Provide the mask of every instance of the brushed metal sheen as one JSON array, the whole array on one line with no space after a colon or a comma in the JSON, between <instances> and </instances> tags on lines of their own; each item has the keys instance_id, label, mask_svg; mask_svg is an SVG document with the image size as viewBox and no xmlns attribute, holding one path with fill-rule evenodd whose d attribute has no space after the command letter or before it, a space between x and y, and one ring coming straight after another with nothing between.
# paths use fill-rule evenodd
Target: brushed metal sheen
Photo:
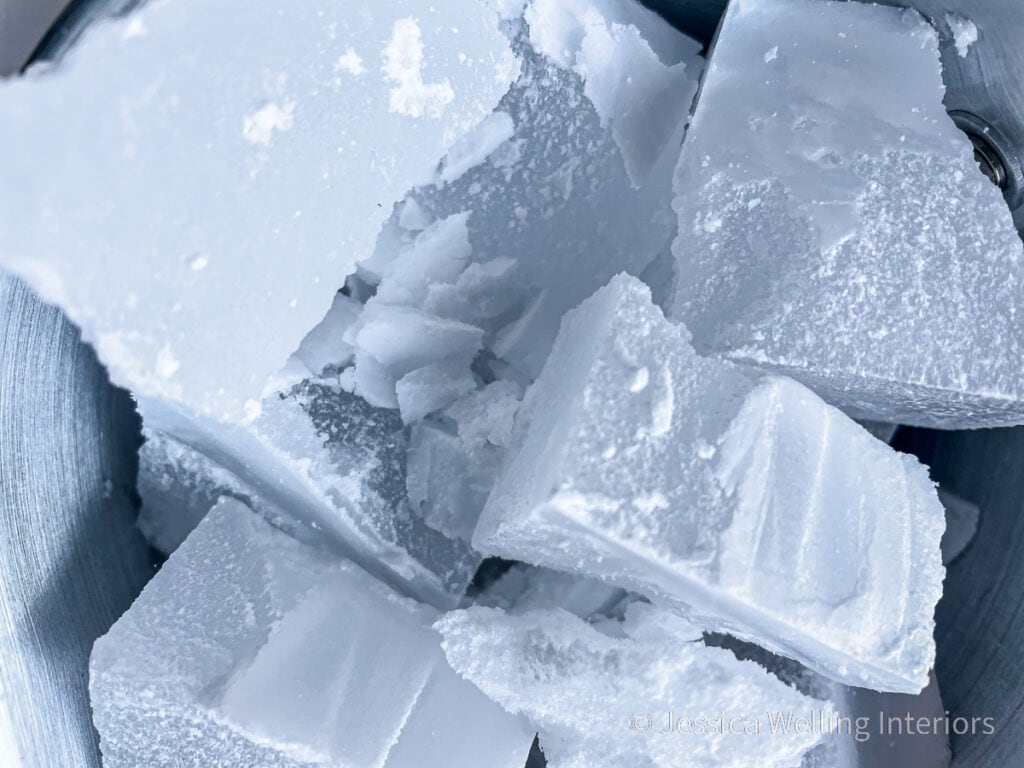
<instances>
[{"instance_id":1,"label":"brushed metal sheen","mask_svg":"<svg viewBox=\"0 0 1024 768\"><path fill-rule=\"evenodd\" d=\"M53 307L43 304L21 280L0 272L0 692L0 764L7 768L91 768L100 762L88 698L88 659L93 643L131 603L154 570L150 552L135 527L134 490L140 425L128 393L111 387L92 350L80 341L78 331Z\"/></svg>"}]
</instances>

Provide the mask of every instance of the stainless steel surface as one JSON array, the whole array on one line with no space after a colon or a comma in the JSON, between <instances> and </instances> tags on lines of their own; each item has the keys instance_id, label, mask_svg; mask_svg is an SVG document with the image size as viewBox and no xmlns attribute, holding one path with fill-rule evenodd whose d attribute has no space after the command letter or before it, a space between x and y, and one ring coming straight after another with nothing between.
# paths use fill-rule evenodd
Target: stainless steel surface
<instances>
[{"instance_id":1,"label":"stainless steel surface","mask_svg":"<svg viewBox=\"0 0 1024 768\"><path fill-rule=\"evenodd\" d=\"M710 43L729 0L640 0L647 6L660 14L680 29L701 42L706 46Z\"/></svg>"},{"instance_id":2,"label":"stainless steel surface","mask_svg":"<svg viewBox=\"0 0 1024 768\"><path fill-rule=\"evenodd\" d=\"M39 42L70 0L0 0L0 78L18 72L28 59Z\"/></svg>"},{"instance_id":3,"label":"stainless steel surface","mask_svg":"<svg viewBox=\"0 0 1024 768\"><path fill-rule=\"evenodd\" d=\"M974 146L974 153L975 159L983 173L991 182L1005 191L1009 181L1006 164L1001 153L996 148L985 136L984 128L980 131L970 129L962 126Z\"/></svg>"},{"instance_id":4,"label":"stainless steel surface","mask_svg":"<svg viewBox=\"0 0 1024 768\"><path fill-rule=\"evenodd\" d=\"M106 17L115 17L129 12L144 0L71 0L66 6L63 12L44 33L31 53L31 62L57 60L71 47L86 28L96 20Z\"/></svg>"},{"instance_id":5,"label":"stainless steel surface","mask_svg":"<svg viewBox=\"0 0 1024 768\"><path fill-rule=\"evenodd\" d=\"M92 644L130 604L152 572L152 557L134 526L135 451L139 440L139 423L128 394L111 386L91 349L80 341L77 330L54 308L43 304L20 280L0 272L0 748L2 768L91 768L100 764L88 701L87 664Z\"/></svg>"},{"instance_id":6,"label":"stainless steel surface","mask_svg":"<svg viewBox=\"0 0 1024 768\"><path fill-rule=\"evenodd\" d=\"M938 432L904 429L897 438L897 446L912 450L931 466L933 478L951 491L980 505L981 513L977 535L966 551L948 567L943 596L937 611L937 659L936 672L945 707L954 716L996 718L995 735L952 735L953 768L1007 768L1024 764L1024 610L1020 596L1024 593L1024 440L1024 428L962 432Z\"/></svg>"}]
</instances>

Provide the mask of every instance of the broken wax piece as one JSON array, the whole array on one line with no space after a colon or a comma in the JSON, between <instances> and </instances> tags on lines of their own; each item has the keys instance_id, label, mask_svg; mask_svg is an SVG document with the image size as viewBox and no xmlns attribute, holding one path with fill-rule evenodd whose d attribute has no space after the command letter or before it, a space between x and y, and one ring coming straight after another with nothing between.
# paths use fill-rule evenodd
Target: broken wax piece
<instances>
[{"instance_id":1,"label":"broken wax piece","mask_svg":"<svg viewBox=\"0 0 1024 768\"><path fill-rule=\"evenodd\" d=\"M936 32L917 12L872 4L803 0L731 2L721 27L680 160L675 182L679 232L675 244L678 280L672 315L688 324L698 353L713 353L792 376L855 418L948 429L1024 424L1024 381L1018 361L1024 356L1024 319L1019 310L1024 282L1024 250L1001 192L977 169L972 144L946 114Z\"/></svg>"},{"instance_id":2,"label":"broken wax piece","mask_svg":"<svg viewBox=\"0 0 1024 768\"><path fill-rule=\"evenodd\" d=\"M943 509L925 469L912 457L895 452L798 382L695 355L684 327L670 323L651 302L649 290L635 279L621 275L567 315L545 370L523 398L504 465L473 536L480 551L606 580L692 614L707 629L728 632L800 661L814 670L845 683L884 690L917 692L925 685L934 659L933 618L944 572L939 547L944 525Z\"/></svg>"}]
</instances>

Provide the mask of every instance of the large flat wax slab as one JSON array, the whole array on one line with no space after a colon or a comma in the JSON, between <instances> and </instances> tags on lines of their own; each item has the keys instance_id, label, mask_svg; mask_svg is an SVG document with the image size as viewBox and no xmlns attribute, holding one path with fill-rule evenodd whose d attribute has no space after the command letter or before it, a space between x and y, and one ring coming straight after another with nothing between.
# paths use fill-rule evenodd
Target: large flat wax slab
<instances>
[{"instance_id":1,"label":"large flat wax slab","mask_svg":"<svg viewBox=\"0 0 1024 768\"><path fill-rule=\"evenodd\" d=\"M6 190L0 216L0 264L22 274L46 300L60 304L109 368L114 382L147 396L165 398L208 417L238 419L330 306L335 292L360 258L369 255L393 203L430 174L455 140L491 112L519 68L493 11L475 0L451 0L433 6L406 0L352 4L313 1L233 0L212 6L199 0L147 4L126 20L95 25L58 67L41 69L0 86L0 175Z\"/></svg>"},{"instance_id":2,"label":"large flat wax slab","mask_svg":"<svg viewBox=\"0 0 1024 768\"><path fill-rule=\"evenodd\" d=\"M856 418L943 428L989 427L1024 423L1024 381L1018 365L1024 351L1024 320L1019 311L1024 291L1024 251L1000 191L979 172L969 141L945 112L936 33L916 12L878 5L807 0L761 0L731 3L715 46L676 173L674 204L681 224L674 246L679 274L673 314L687 323L699 352L712 352L790 375Z\"/></svg>"}]
</instances>

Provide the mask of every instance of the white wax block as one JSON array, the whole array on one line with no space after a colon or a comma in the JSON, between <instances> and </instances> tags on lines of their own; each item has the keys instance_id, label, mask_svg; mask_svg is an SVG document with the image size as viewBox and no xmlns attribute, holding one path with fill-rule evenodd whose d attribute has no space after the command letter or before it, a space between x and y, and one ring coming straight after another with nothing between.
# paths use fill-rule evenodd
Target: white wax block
<instances>
[{"instance_id":1,"label":"white wax block","mask_svg":"<svg viewBox=\"0 0 1024 768\"><path fill-rule=\"evenodd\" d=\"M940 488L937 494L944 507L946 519L946 527L941 544L943 562L946 566L960 556L973 540L977 533L980 515L979 506L947 490Z\"/></svg>"},{"instance_id":2,"label":"white wax block","mask_svg":"<svg viewBox=\"0 0 1024 768\"><path fill-rule=\"evenodd\" d=\"M1024 353L1024 327L1018 310L1024 278L1024 251L1000 191L979 172L970 142L945 113L936 33L916 12L878 5L810 0L731 2L717 40L676 173L678 283L672 314L688 324L697 350L751 363L794 377L857 418L944 428L970 428L1024 423L1024 383L1017 364Z\"/></svg>"},{"instance_id":3,"label":"white wax block","mask_svg":"<svg viewBox=\"0 0 1024 768\"><path fill-rule=\"evenodd\" d=\"M408 451L406 484L410 503L426 524L451 538L470 540L494 479L501 454L491 446L468 444L462 439L429 422L421 422L412 427Z\"/></svg>"},{"instance_id":4,"label":"white wax block","mask_svg":"<svg viewBox=\"0 0 1024 768\"><path fill-rule=\"evenodd\" d=\"M516 271L516 261L507 257L498 257L488 261L470 263L453 284L434 283L429 288L423 306L424 310L433 314L477 326L493 325L496 319L515 309L522 300L525 288L514 284L513 277Z\"/></svg>"},{"instance_id":5,"label":"white wax block","mask_svg":"<svg viewBox=\"0 0 1024 768\"><path fill-rule=\"evenodd\" d=\"M413 185L425 181L453 142L491 112L519 69L494 13L474 0L455 0L434 6L403 0L340 5L321 0L232 2L212 10L200 0L145 4L127 21L94 26L62 65L3 85L0 175L16 193L0 215L0 262L25 276L45 299L60 304L97 349L116 383L148 396L169 399L204 416L242 418L245 401L258 399L266 379L277 371L330 306L335 290L360 257L369 254L392 205Z\"/></svg>"},{"instance_id":6,"label":"white wax block","mask_svg":"<svg viewBox=\"0 0 1024 768\"><path fill-rule=\"evenodd\" d=\"M606 29L636 29L661 61L670 66L694 58L702 46L697 41L680 33L660 16L639 4L621 0L534 0L526 10L525 18L530 27L530 40L537 51L547 56L563 67L570 68L576 63L576 58L588 35L598 26Z\"/></svg>"},{"instance_id":7,"label":"white wax block","mask_svg":"<svg viewBox=\"0 0 1024 768\"><path fill-rule=\"evenodd\" d=\"M948 712L943 704L934 674L929 675L929 684L918 694L882 692L846 686L817 675L798 663L769 653L758 647L726 637L715 637L711 643L735 652L738 658L754 661L784 682L806 695L830 701L835 716L819 721L818 726L827 736L812 750L804 755L800 768L949 768L949 741Z\"/></svg>"},{"instance_id":8,"label":"white wax block","mask_svg":"<svg viewBox=\"0 0 1024 768\"><path fill-rule=\"evenodd\" d=\"M453 214L427 227L408 245L399 245L398 252L389 259L378 249L371 261L361 263L362 267L375 270L380 283L377 293L368 303L377 303L422 306L430 285L454 283L467 265L471 254L467 226L468 213Z\"/></svg>"},{"instance_id":9,"label":"white wax block","mask_svg":"<svg viewBox=\"0 0 1024 768\"><path fill-rule=\"evenodd\" d=\"M557 328L566 309L564 300L552 290L544 288L537 293L522 307L521 311L513 320L498 331L491 346L495 355L525 373L526 377L531 380L539 374L550 351L548 339L553 338L552 331Z\"/></svg>"},{"instance_id":10,"label":"white wax block","mask_svg":"<svg viewBox=\"0 0 1024 768\"><path fill-rule=\"evenodd\" d=\"M141 410L146 421L159 423L163 433L186 445L241 481L257 500L257 510L301 535L320 538L388 584L415 597L446 608L459 600L482 558L464 542L453 540L427 525L409 506L406 491L406 463L407 439L399 412L372 407L359 397L323 382L309 381L287 392L271 394L262 401L261 413L248 424L229 425L185 417L158 402L141 402Z\"/></svg>"},{"instance_id":11,"label":"white wax block","mask_svg":"<svg viewBox=\"0 0 1024 768\"><path fill-rule=\"evenodd\" d=\"M343 380L346 390L356 393L369 403L377 407L390 408L398 408L396 387L398 378L370 353L356 346L355 365L345 370Z\"/></svg>"},{"instance_id":12,"label":"white wax block","mask_svg":"<svg viewBox=\"0 0 1024 768\"><path fill-rule=\"evenodd\" d=\"M414 749L426 765L440 765L456 740L473 765L522 766L534 734L460 678L445 663L437 633L429 627L437 612L399 596L352 564L303 545L269 526L237 501L220 502L153 579L133 606L93 648L90 687L105 766L195 766L230 768L242 765L304 766L327 765L349 768L396 768L409 765L406 753ZM460 717L446 720L436 714L454 709Z\"/></svg>"},{"instance_id":13,"label":"white wax block","mask_svg":"<svg viewBox=\"0 0 1024 768\"><path fill-rule=\"evenodd\" d=\"M637 275L670 244L676 226L671 207L671 180L701 63L696 43L632 0L555 3L537 0L526 9L526 23L509 25L522 58L522 74L500 103L491 132L469 152L450 154L442 169L457 167L459 178L417 189L409 196L420 216L398 216L420 232L424 217L440 221L465 212L472 262L454 283L432 284L423 310L484 329L484 349L514 370L517 378L532 380L540 371L563 314L623 269ZM393 236L387 235L382 250L394 249ZM463 170L468 155L476 164Z\"/></svg>"},{"instance_id":14,"label":"white wax block","mask_svg":"<svg viewBox=\"0 0 1024 768\"><path fill-rule=\"evenodd\" d=\"M534 0L526 14L532 41L537 49L567 68L573 68L584 80L584 92L596 108L603 124L609 124L633 184L639 187L655 167L664 148L687 118L696 85L691 71L701 46L686 36L669 34L652 12L638 4L612 1L593 4L586 0Z\"/></svg>"},{"instance_id":15,"label":"white wax block","mask_svg":"<svg viewBox=\"0 0 1024 768\"><path fill-rule=\"evenodd\" d=\"M429 414L447 407L460 397L475 390L477 386L477 382L468 365L464 363L446 361L439 364L428 365L417 369L403 376L396 384L396 397L402 418L407 425L422 419Z\"/></svg>"},{"instance_id":16,"label":"white wax block","mask_svg":"<svg viewBox=\"0 0 1024 768\"><path fill-rule=\"evenodd\" d=\"M514 136L515 126L510 115L501 111L496 111L483 120L472 130L464 135L451 147L442 164L439 174L438 184L449 183L456 180L471 168L486 160L500 145Z\"/></svg>"},{"instance_id":17,"label":"white wax block","mask_svg":"<svg viewBox=\"0 0 1024 768\"><path fill-rule=\"evenodd\" d=\"M520 407L506 460L473 537L479 550L602 579L694 614L708 627L731 633L798 660L818 672L850 684L899 691L920 691L934 660L933 615L943 576L939 547L945 518L926 471L914 458L896 453L800 384L695 355L684 327L671 323L651 304L649 290L635 279L621 275L566 316L550 358Z\"/></svg>"},{"instance_id":18,"label":"white wax block","mask_svg":"<svg viewBox=\"0 0 1024 768\"><path fill-rule=\"evenodd\" d=\"M739 661L729 652L675 635L676 623L630 608L621 638L608 636L562 609L537 610L513 616L498 609L476 607L447 614L435 626L444 636L443 646L449 662L460 674L509 711L526 715L539 731L540 745L551 768L677 768L681 766L798 768L803 753L821 740L821 733L772 734L767 713L832 713L829 704L799 694L752 662ZM679 718L703 719L705 728L711 728L708 719L725 715L725 733L686 734L674 731ZM737 718L735 732L729 727L730 719ZM672 719L674 732L663 733Z\"/></svg>"},{"instance_id":19,"label":"white wax block","mask_svg":"<svg viewBox=\"0 0 1024 768\"><path fill-rule=\"evenodd\" d=\"M513 427L515 415L520 403L521 391L515 382L498 380L464 396L449 406L445 412L457 425L459 437L468 444L481 444L486 443L503 448L507 443Z\"/></svg>"},{"instance_id":20,"label":"white wax block","mask_svg":"<svg viewBox=\"0 0 1024 768\"><path fill-rule=\"evenodd\" d=\"M398 404L395 386L402 377L420 368L441 362L468 367L481 347L483 332L480 328L435 316L409 305L394 305L372 301L366 306L358 321L350 330L348 336L356 348L356 392L375 406L395 408Z\"/></svg>"},{"instance_id":21,"label":"white wax block","mask_svg":"<svg viewBox=\"0 0 1024 768\"><path fill-rule=\"evenodd\" d=\"M294 356L302 362L310 374L317 375L321 373L329 366L343 366L350 362L354 354L354 348L344 340L345 332L357 320L362 308L361 304L339 292L335 294L331 307L324 318L306 334Z\"/></svg>"},{"instance_id":22,"label":"white wax block","mask_svg":"<svg viewBox=\"0 0 1024 768\"><path fill-rule=\"evenodd\" d=\"M452 671L443 658L434 660L434 666L399 737L389 753L386 768L424 768L433 764L447 766L521 768L526 762L536 734L523 718L511 717L477 689ZM432 744L443 748L431 749Z\"/></svg>"}]
</instances>

